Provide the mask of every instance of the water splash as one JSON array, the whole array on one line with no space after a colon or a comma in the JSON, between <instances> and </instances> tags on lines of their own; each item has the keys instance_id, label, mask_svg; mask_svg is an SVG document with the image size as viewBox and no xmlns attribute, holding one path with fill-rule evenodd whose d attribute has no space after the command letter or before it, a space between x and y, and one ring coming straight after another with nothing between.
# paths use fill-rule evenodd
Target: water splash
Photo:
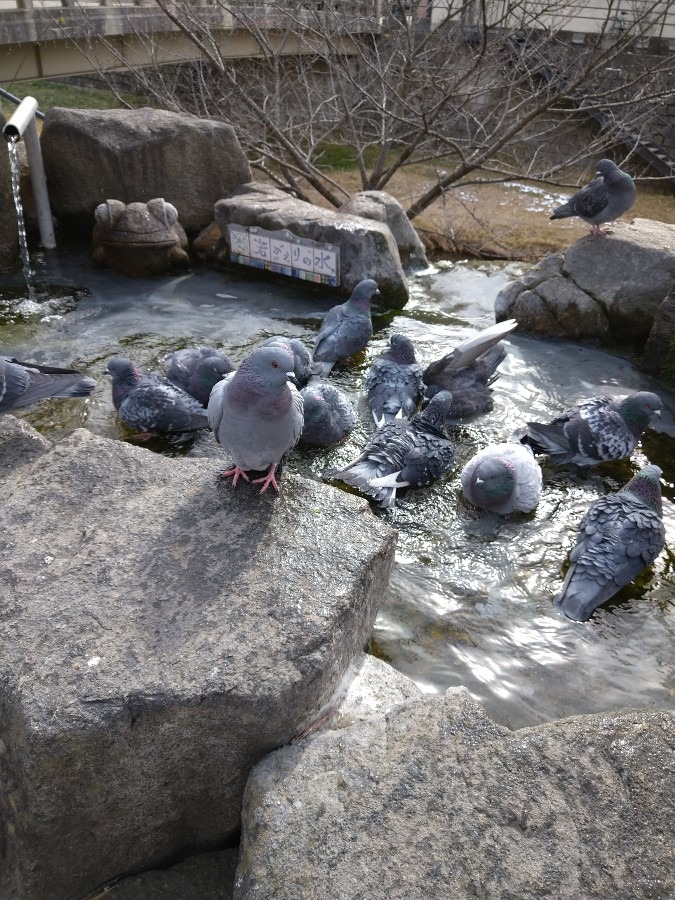
<instances>
[{"instance_id":1,"label":"water splash","mask_svg":"<svg viewBox=\"0 0 675 900\"><path fill-rule=\"evenodd\" d=\"M11 174L13 197L16 210L20 251L29 300L35 300L35 292L33 282L33 273L30 263L23 207L20 189L20 163L18 151L19 136L15 136L8 139L8 146Z\"/></svg>"}]
</instances>

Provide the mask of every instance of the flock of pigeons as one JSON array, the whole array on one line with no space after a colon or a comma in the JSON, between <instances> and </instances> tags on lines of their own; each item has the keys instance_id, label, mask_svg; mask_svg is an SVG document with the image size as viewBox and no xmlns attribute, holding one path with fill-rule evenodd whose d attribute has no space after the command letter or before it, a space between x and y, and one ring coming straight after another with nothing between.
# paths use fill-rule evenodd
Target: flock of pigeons
<instances>
[{"instance_id":1,"label":"flock of pigeons","mask_svg":"<svg viewBox=\"0 0 675 900\"><path fill-rule=\"evenodd\" d=\"M277 475L286 456L298 443L322 447L342 441L358 422L352 402L327 378L336 363L344 362L364 348L372 336L371 302L379 293L377 282L369 278L356 285L349 300L326 313L311 353L300 340L278 336L267 339L237 366L218 349L203 347L179 350L166 359L167 376L140 372L129 359L112 358L106 369L112 380L112 401L121 420L141 437L209 428L233 461L220 477L249 481L279 490ZM456 449L446 430L453 420L486 412L493 405L491 385L507 352L500 341L517 326L514 319L488 327L426 367L417 362L413 344L405 335L392 334L388 349L374 361L365 379L365 390L376 429L357 457L345 467L324 472L324 478L350 484L385 508L393 507L400 488L422 488L451 469ZM583 400L548 423L531 422L514 432L508 441L483 448L462 468L461 483L464 497L476 507L502 515L532 512L540 500L543 478L535 454L546 454L549 464L589 466L630 456L662 402L656 394L642 391L616 400L601 396ZM555 603L571 619L583 620L654 561L664 547L659 467L648 464L618 492L592 502L581 522L570 566ZM80 372L0 358L0 414L48 397L85 397L93 391L96 382ZM580 216L598 236L605 233L599 225L616 218L632 206L636 195L632 179L608 160L599 161L595 180L553 213L551 219Z\"/></svg>"}]
</instances>

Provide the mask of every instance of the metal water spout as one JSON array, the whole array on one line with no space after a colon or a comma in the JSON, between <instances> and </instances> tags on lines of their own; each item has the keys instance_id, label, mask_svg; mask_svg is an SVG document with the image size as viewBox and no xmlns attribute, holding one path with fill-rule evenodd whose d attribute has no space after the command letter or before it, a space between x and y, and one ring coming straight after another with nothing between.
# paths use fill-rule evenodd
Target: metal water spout
<instances>
[{"instance_id":1,"label":"metal water spout","mask_svg":"<svg viewBox=\"0 0 675 900\"><path fill-rule=\"evenodd\" d=\"M47 249L55 249L56 243L38 132L36 123L37 101L34 97L25 97L3 128L3 135L8 142L17 142L23 138L25 146L32 188L36 206L41 243Z\"/></svg>"}]
</instances>

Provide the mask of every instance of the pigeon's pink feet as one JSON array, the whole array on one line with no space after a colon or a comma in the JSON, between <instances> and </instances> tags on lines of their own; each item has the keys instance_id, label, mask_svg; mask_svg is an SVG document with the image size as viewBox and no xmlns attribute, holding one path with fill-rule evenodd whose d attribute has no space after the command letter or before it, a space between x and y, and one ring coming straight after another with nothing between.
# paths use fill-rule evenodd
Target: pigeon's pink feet
<instances>
[{"instance_id":1,"label":"pigeon's pink feet","mask_svg":"<svg viewBox=\"0 0 675 900\"><path fill-rule=\"evenodd\" d=\"M276 464L273 464L265 477L256 479L251 483L264 483L260 493L263 494L271 484L278 493L279 491L279 487L275 478L275 472Z\"/></svg>"},{"instance_id":2,"label":"pigeon's pink feet","mask_svg":"<svg viewBox=\"0 0 675 900\"><path fill-rule=\"evenodd\" d=\"M603 229L598 225L591 225L591 232L595 235L600 236L604 236L612 233L611 229L607 228Z\"/></svg>"},{"instance_id":3,"label":"pigeon's pink feet","mask_svg":"<svg viewBox=\"0 0 675 900\"><path fill-rule=\"evenodd\" d=\"M237 466L235 466L231 469L227 470L220 473L218 477L220 478L224 478L233 476L233 480L232 484L233 488L236 487L237 482L240 477L248 482L250 480L248 476L245 471Z\"/></svg>"}]
</instances>

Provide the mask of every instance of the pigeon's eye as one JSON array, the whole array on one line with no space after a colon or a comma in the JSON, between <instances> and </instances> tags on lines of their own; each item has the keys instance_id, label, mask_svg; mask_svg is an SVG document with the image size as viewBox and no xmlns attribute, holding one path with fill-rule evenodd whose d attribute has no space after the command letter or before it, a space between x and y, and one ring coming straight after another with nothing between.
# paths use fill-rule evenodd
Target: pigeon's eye
<instances>
[{"instance_id":1,"label":"pigeon's eye","mask_svg":"<svg viewBox=\"0 0 675 900\"><path fill-rule=\"evenodd\" d=\"M276 362L272 362L272 367L274 368L278 368L279 366L280 365Z\"/></svg>"}]
</instances>

